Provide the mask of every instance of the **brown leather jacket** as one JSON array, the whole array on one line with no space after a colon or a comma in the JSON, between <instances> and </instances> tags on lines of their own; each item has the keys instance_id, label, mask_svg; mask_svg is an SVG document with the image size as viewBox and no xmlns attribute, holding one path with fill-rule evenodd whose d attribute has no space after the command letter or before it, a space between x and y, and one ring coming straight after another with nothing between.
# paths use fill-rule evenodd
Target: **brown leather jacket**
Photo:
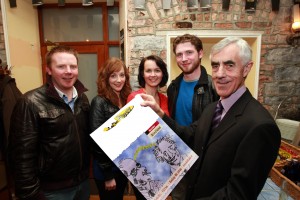
<instances>
[{"instance_id":1,"label":"brown leather jacket","mask_svg":"<svg viewBox=\"0 0 300 200\"><path fill-rule=\"evenodd\" d=\"M13 172L16 190L16 195L21 199L44 199L42 191L50 191L62 189L77 185L88 178L89 164L89 148L90 134L88 118L89 118L89 102L84 92L88 90L78 81L74 85L78 93L78 97L75 102L73 113L70 107L60 98L50 79L49 82L41 87L28 92L18 101L13 112L9 140L9 158L11 167Z\"/></svg>"}]
</instances>

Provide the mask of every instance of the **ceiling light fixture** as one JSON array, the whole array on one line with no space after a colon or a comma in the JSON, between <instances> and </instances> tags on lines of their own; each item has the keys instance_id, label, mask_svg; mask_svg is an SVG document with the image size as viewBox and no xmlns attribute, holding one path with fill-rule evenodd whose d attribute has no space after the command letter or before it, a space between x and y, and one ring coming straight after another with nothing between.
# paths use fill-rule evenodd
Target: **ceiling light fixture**
<instances>
[{"instance_id":1,"label":"ceiling light fixture","mask_svg":"<svg viewBox=\"0 0 300 200\"><path fill-rule=\"evenodd\" d=\"M188 0L187 3L187 8L190 9L198 9L199 5L198 4L198 0Z\"/></svg>"},{"instance_id":2,"label":"ceiling light fixture","mask_svg":"<svg viewBox=\"0 0 300 200\"><path fill-rule=\"evenodd\" d=\"M34 6L38 6L43 5L43 1L41 0L32 0L32 5Z\"/></svg>"},{"instance_id":3,"label":"ceiling light fixture","mask_svg":"<svg viewBox=\"0 0 300 200\"><path fill-rule=\"evenodd\" d=\"M17 7L16 0L9 0L10 8L14 8Z\"/></svg>"},{"instance_id":4,"label":"ceiling light fixture","mask_svg":"<svg viewBox=\"0 0 300 200\"><path fill-rule=\"evenodd\" d=\"M171 0L163 0L162 5L164 10L165 9L166 10L171 9Z\"/></svg>"},{"instance_id":5,"label":"ceiling light fixture","mask_svg":"<svg viewBox=\"0 0 300 200\"><path fill-rule=\"evenodd\" d=\"M65 6L65 0L58 0L58 6Z\"/></svg>"},{"instance_id":6,"label":"ceiling light fixture","mask_svg":"<svg viewBox=\"0 0 300 200\"><path fill-rule=\"evenodd\" d=\"M114 0L107 0L107 6L114 6Z\"/></svg>"},{"instance_id":7,"label":"ceiling light fixture","mask_svg":"<svg viewBox=\"0 0 300 200\"><path fill-rule=\"evenodd\" d=\"M134 0L134 5L135 9L141 10L145 10L145 0Z\"/></svg>"},{"instance_id":8,"label":"ceiling light fixture","mask_svg":"<svg viewBox=\"0 0 300 200\"><path fill-rule=\"evenodd\" d=\"M210 9L211 7L211 0L201 0L200 3L200 8L205 9Z\"/></svg>"},{"instance_id":9,"label":"ceiling light fixture","mask_svg":"<svg viewBox=\"0 0 300 200\"><path fill-rule=\"evenodd\" d=\"M82 5L85 6L89 6L93 5L93 1L91 0L82 0Z\"/></svg>"}]
</instances>

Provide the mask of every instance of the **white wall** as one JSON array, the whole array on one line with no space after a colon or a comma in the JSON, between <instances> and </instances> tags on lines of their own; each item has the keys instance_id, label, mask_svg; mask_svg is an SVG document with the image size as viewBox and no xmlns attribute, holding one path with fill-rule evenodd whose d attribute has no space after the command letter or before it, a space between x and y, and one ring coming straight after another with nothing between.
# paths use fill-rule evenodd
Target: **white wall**
<instances>
[{"instance_id":1,"label":"white wall","mask_svg":"<svg viewBox=\"0 0 300 200\"><path fill-rule=\"evenodd\" d=\"M23 93L27 91L42 85L42 72L40 52L39 34L38 25L38 19L37 12L36 8L32 6L32 0L25 0L17 1L17 8L10 8L9 1L7 0L1 0L3 16L4 33L6 38L7 62L12 69L12 75L16 80L18 87Z\"/></svg>"}]
</instances>

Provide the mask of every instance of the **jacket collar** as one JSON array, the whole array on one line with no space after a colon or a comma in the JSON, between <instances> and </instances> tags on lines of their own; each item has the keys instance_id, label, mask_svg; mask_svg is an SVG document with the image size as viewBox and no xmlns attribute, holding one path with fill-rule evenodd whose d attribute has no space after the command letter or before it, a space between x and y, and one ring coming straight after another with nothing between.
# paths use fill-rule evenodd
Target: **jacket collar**
<instances>
[{"instance_id":1,"label":"jacket collar","mask_svg":"<svg viewBox=\"0 0 300 200\"><path fill-rule=\"evenodd\" d=\"M61 99L57 91L56 90L52 81L52 77L48 75L46 75L46 80L47 78L46 85L46 93L47 95L56 99L61 100ZM74 85L74 86L76 89L78 93L78 97L79 97L85 92L89 90L77 79Z\"/></svg>"},{"instance_id":2,"label":"jacket collar","mask_svg":"<svg viewBox=\"0 0 300 200\"><path fill-rule=\"evenodd\" d=\"M242 115L245 109L245 108L251 99L253 98L251 94L248 89L244 92L244 93L236 102L230 109L226 115L224 117L212 135L207 144L208 145L219 138L222 135L232 126L235 124L236 124L236 118L241 115ZM208 128L207 126L205 130L210 130L209 126ZM210 116L212 120L213 114ZM207 133L205 134L210 134L210 131ZM212 125L210 124L206 125L208 126ZM213 103L216 104L217 102ZM214 105L213 110L215 107ZM213 112L213 111L211 112L212 114Z\"/></svg>"}]
</instances>

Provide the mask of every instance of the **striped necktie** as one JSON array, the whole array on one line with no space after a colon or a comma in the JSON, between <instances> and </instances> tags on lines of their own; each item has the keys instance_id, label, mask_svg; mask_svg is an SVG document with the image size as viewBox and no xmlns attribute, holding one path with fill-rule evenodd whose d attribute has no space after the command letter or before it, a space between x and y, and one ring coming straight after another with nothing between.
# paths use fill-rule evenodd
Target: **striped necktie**
<instances>
[{"instance_id":1,"label":"striped necktie","mask_svg":"<svg viewBox=\"0 0 300 200\"><path fill-rule=\"evenodd\" d=\"M222 113L223 111L223 105L222 107L221 101L218 101L214 114L212 121L211 128L211 132L213 132L218 126L221 120Z\"/></svg>"}]
</instances>

